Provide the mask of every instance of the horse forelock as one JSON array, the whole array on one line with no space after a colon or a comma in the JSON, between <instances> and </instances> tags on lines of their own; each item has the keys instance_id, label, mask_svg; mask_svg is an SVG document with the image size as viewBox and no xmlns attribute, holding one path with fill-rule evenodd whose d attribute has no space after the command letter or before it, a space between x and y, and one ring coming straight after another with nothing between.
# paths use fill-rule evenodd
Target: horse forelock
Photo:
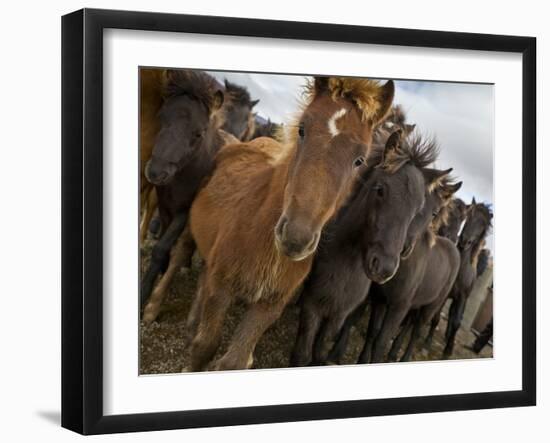
<instances>
[{"instance_id":1,"label":"horse forelock","mask_svg":"<svg viewBox=\"0 0 550 443\"><path fill-rule=\"evenodd\" d=\"M231 82L225 79L225 89L226 97L231 101L236 104L243 105L251 105L251 97L248 90L244 87Z\"/></svg>"},{"instance_id":2,"label":"horse forelock","mask_svg":"<svg viewBox=\"0 0 550 443\"><path fill-rule=\"evenodd\" d=\"M385 155L385 146L379 144L373 145L369 158L368 163L383 168L391 173L395 173L403 166L408 163L420 169L428 167L436 161L439 154L439 147L434 138L426 138L416 132L414 135L405 139L401 140L398 146L390 151L389 155Z\"/></svg>"},{"instance_id":3,"label":"horse forelock","mask_svg":"<svg viewBox=\"0 0 550 443\"><path fill-rule=\"evenodd\" d=\"M220 87L216 80L211 76L201 71L185 70L167 70L163 87L163 93L164 97L173 97L181 95L186 95L201 102L210 110L213 104L216 92L220 91Z\"/></svg>"},{"instance_id":4,"label":"horse forelock","mask_svg":"<svg viewBox=\"0 0 550 443\"><path fill-rule=\"evenodd\" d=\"M354 103L361 113L363 121L374 117L380 111L381 105L379 98L381 87L380 81L362 78L330 77L328 80L328 91L333 99L342 98L347 99ZM303 98L306 106L313 101L317 94L315 86L315 80L311 78L307 80L303 93Z\"/></svg>"}]
</instances>

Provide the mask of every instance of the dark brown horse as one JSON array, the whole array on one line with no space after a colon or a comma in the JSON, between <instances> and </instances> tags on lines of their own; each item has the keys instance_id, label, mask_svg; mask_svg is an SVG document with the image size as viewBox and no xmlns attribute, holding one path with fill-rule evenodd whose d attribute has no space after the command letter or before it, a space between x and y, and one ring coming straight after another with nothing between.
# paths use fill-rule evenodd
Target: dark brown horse
<instances>
[{"instance_id":1,"label":"dark brown horse","mask_svg":"<svg viewBox=\"0 0 550 443\"><path fill-rule=\"evenodd\" d=\"M251 367L256 343L263 334L280 316L284 308L309 272L322 228L347 199L358 171L368 153L374 128L386 117L393 99L394 85L391 80L383 86L374 81L363 79L316 77L305 90L306 102L285 147L271 138L258 138L248 143L225 146L217 156L217 167L208 183L197 196L191 211L191 230L201 255L207 261L200 279L200 287L188 321L188 332L191 339L191 371L204 370L218 348L226 312L237 295L243 297L250 305L236 330L226 353L215 365L215 369L237 369Z\"/></svg>"},{"instance_id":2,"label":"dark brown horse","mask_svg":"<svg viewBox=\"0 0 550 443\"><path fill-rule=\"evenodd\" d=\"M376 129L373 139L373 144L384 146L386 141L393 132L397 130L402 130L402 137L405 139L411 135L416 127L416 124L411 124L407 122L407 118L401 104L393 106L390 114L383 124Z\"/></svg>"},{"instance_id":3,"label":"dark brown horse","mask_svg":"<svg viewBox=\"0 0 550 443\"><path fill-rule=\"evenodd\" d=\"M458 244L458 248L460 252L460 268L455 282L449 296L453 299L449 310L448 323L446 333L446 345L443 356L447 358L452 355L454 348L455 336L461 324L466 304L477 276L477 261L480 253L485 243L485 238L491 227L493 215L489 206L482 203L477 203L474 198L468 208L468 212L466 222L460 236Z\"/></svg>"},{"instance_id":4,"label":"dark brown horse","mask_svg":"<svg viewBox=\"0 0 550 443\"><path fill-rule=\"evenodd\" d=\"M409 238L410 252L406 259L403 259L393 279L382 285L372 284L369 296L372 302L371 316L364 347L359 358L359 363L378 362L384 361L387 352L402 323L409 311L423 305L426 297L434 297L433 293L438 291L433 288L422 288L423 278L430 263L430 250L440 243L434 233L431 224L438 217L439 213L450 200L452 193L459 189L462 183L450 185L446 179L446 175L452 171L448 169L440 176L441 180L434 186L427 189L424 207L412 222L408 232ZM453 277L453 269L440 268L441 282L446 282ZM453 244L449 241L442 244L442 254L449 253ZM416 294L420 289L426 290L426 294Z\"/></svg>"},{"instance_id":5,"label":"dark brown horse","mask_svg":"<svg viewBox=\"0 0 550 443\"><path fill-rule=\"evenodd\" d=\"M460 262L460 256L458 250L452 241L442 236L435 236L432 247L427 252L427 264L420 284L412 300L409 315L398 336L394 341L387 360L393 361L397 360L399 350L407 334L411 334L409 342L405 352L400 361L409 361L414 353L422 329L434 316L439 311L446 300L458 273ZM440 210L431 227L432 232L440 232L445 223L449 223L453 216L453 202L458 199L452 199L450 203ZM457 191L461 183L453 184L448 182L443 184L440 192L447 192L447 196L443 196L444 200L449 199L452 194Z\"/></svg>"},{"instance_id":6,"label":"dark brown horse","mask_svg":"<svg viewBox=\"0 0 550 443\"><path fill-rule=\"evenodd\" d=\"M255 119L252 110L260 100L252 100L247 89L234 83L225 80L225 103L224 110L225 114L224 123L221 128L228 133L233 135L241 141L247 141L251 140L255 129Z\"/></svg>"},{"instance_id":7,"label":"dark brown horse","mask_svg":"<svg viewBox=\"0 0 550 443\"><path fill-rule=\"evenodd\" d=\"M411 221L423 207L426 192L439 180L439 172L426 167L435 161L437 154L435 144L424 144L419 137L410 143L400 140L401 129L390 136L384 149L374 150L350 200L324 230L319 251L315 258L312 270L305 283L301 298L301 316L299 330L290 365L299 366L324 363L327 359L325 345L334 341L338 332L342 330L345 321L366 299L371 280L382 283L391 278L397 270ZM341 332L336 349L330 355L330 360L338 363L346 347L348 328Z\"/></svg>"},{"instance_id":8,"label":"dark brown horse","mask_svg":"<svg viewBox=\"0 0 550 443\"><path fill-rule=\"evenodd\" d=\"M458 240L458 236L463 223L466 218L468 206L459 198L454 198L450 203L448 207L448 214L446 223L442 224L437 233L439 235L447 238L456 244Z\"/></svg>"},{"instance_id":9,"label":"dark brown horse","mask_svg":"<svg viewBox=\"0 0 550 443\"><path fill-rule=\"evenodd\" d=\"M218 130L223 122L220 117L219 112L224 100L224 94L212 77L200 71L176 70L167 70L164 74L163 92L164 100L158 115L160 125L152 154L145 171L146 176L150 183L155 185L163 234L152 250L151 262L141 281L141 296L142 306L146 301L158 276L168 265L170 250L186 225L191 204L203 180L213 169L215 155L224 142Z\"/></svg>"}]
</instances>

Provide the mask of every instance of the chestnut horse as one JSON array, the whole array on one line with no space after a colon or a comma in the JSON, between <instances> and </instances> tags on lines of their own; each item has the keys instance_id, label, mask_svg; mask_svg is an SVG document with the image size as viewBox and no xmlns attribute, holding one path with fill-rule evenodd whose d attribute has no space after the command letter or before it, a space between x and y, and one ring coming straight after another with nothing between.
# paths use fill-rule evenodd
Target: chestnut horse
<instances>
[{"instance_id":1,"label":"chestnut horse","mask_svg":"<svg viewBox=\"0 0 550 443\"><path fill-rule=\"evenodd\" d=\"M204 370L217 350L226 313L236 296L241 296L250 304L236 330L226 353L215 365L215 370L249 368L253 362L253 352L260 337L280 316L284 308L309 272L322 228L348 198L359 167L368 153L374 128L386 117L393 99L395 85L389 80L383 87L377 82L366 79L316 77L305 89L306 102L285 146L270 138L258 138L248 143L225 146L217 156L217 166L209 182L199 193L191 208L191 231L205 264L200 280L200 287L188 320L188 332L190 340L190 371Z\"/></svg>"}]
</instances>

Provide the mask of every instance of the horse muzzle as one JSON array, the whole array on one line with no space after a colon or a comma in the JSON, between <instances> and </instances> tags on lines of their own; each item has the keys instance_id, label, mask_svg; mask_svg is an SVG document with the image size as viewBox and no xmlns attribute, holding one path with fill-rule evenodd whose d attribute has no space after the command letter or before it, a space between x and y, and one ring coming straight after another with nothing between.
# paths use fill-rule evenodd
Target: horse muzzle
<instances>
[{"instance_id":1,"label":"horse muzzle","mask_svg":"<svg viewBox=\"0 0 550 443\"><path fill-rule=\"evenodd\" d=\"M176 164L154 159L155 158L151 158L148 162L145 169L145 175L148 181L152 184L158 186L162 186L168 184L172 179L177 172L177 168Z\"/></svg>"},{"instance_id":2,"label":"horse muzzle","mask_svg":"<svg viewBox=\"0 0 550 443\"><path fill-rule=\"evenodd\" d=\"M282 216L277 224L275 228L275 243L278 250L289 258L294 261L300 261L313 254L317 247L320 236L320 232L314 232L310 230L299 227L290 223L286 217Z\"/></svg>"},{"instance_id":3,"label":"horse muzzle","mask_svg":"<svg viewBox=\"0 0 550 443\"><path fill-rule=\"evenodd\" d=\"M399 257L394 258L394 257L382 254L375 251L368 251L364 260L365 272L368 278L379 284L385 283L393 277L397 271L399 264Z\"/></svg>"}]
</instances>

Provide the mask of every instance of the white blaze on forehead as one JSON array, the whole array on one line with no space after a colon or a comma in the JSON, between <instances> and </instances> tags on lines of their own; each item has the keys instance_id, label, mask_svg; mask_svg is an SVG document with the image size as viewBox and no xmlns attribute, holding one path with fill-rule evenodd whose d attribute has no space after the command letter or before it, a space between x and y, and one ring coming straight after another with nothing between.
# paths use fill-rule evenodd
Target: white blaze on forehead
<instances>
[{"instance_id":1,"label":"white blaze on forehead","mask_svg":"<svg viewBox=\"0 0 550 443\"><path fill-rule=\"evenodd\" d=\"M343 108L334 113L330 118L328 121L328 129L330 134L334 137L338 135L340 131L338 129L336 125L337 120L344 116L346 114L347 110Z\"/></svg>"}]
</instances>

